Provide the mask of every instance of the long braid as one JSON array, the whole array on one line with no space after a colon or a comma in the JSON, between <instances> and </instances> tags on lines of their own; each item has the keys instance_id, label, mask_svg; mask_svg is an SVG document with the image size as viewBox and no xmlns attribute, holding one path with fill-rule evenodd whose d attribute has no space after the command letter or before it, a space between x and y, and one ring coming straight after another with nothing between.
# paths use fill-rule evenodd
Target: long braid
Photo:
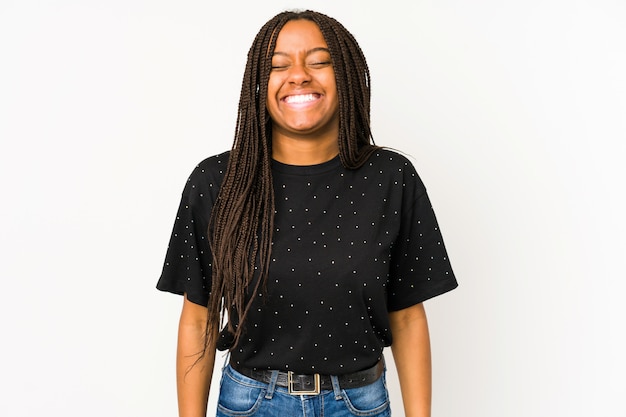
<instances>
[{"instance_id":1,"label":"long braid","mask_svg":"<svg viewBox=\"0 0 626 417\"><path fill-rule=\"evenodd\" d=\"M311 18L320 28L330 50L336 77L339 101L340 121L339 142L340 154L343 165L349 168L359 168L377 148L373 144L370 126L370 73L364 55L353 35L334 19L317 13Z\"/></svg>"},{"instance_id":2,"label":"long braid","mask_svg":"<svg viewBox=\"0 0 626 417\"><path fill-rule=\"evenodd\" d=\"M271 122L266 107L268 82L271 68L271 60L278 34L287 21L299 19L311 20L318 25L329 47L335 73L338 93L340 118L338 141L341 161L345 167L352 169L360 167L377 148L373 143L369 124L370 96L369 72L364 56L354 37L337 20L313 11L280 13L265 24L258 33L249 51L241 89L234 141L223 181L210 217L208 234L213 256L212 273L212 289L209 297L205 347L199 358L203 357L211 341L215 339L223 323L224 313L230 313L227 330L233 335L232 349L237 345L244 330L245 319L255 297L265 285L269 269L274 223L274 196L271 167Z\"/></svg>"}]
</instances>

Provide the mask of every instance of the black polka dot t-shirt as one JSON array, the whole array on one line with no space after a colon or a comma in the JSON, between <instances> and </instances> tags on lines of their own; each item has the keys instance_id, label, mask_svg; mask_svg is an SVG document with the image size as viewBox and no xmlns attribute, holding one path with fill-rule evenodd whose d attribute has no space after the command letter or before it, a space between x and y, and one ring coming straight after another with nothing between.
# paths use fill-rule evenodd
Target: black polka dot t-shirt
<instances>
[{"instance_id":1,"label":"black polka dot t-shirt","mask_svg":"<svg viewBox=\"0 0 626 417\"><path fill-rule=\"evenodd\" d=\"M307 166L287 165L274 161L272 167L276 203L275 226L267 288L256 297L245 324L245 331L238 346L233 350L231 360L250 368L288 370L303 373L343 374L367 368L381 358L383 348L394 341L389 328L388 312L403 309L453 289L457 286L438 225L424 186L411 163L404 156L389 150L379 150L358 170L343 168L338 157L319 165ZM227 152L202 161L191 174L184 190L167 253L164 268L156 288L178 294L186 293L189 301L206 306L211 283L211 255L207 239L208 220L228 161ZM223 330L218 348L227 349L232 338Z\"/></svg>"}]
</instances>

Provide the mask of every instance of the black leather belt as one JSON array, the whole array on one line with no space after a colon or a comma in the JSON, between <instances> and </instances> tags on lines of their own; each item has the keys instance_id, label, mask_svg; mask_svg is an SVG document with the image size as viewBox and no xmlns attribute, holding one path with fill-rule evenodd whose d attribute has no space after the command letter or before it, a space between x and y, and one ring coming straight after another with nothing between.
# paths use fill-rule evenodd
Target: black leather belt
<instances>
[{"instance_id":1,"label":"black leather belt","mask_svg":"<svg viewBox=\"0 0 626 417\"><path fill-rule=\"evenodd\" d=\"M331 378L329 375L313 374L301 374L279 371L276 385L288 388L289 394L298 395L314 395L319 394L321 390L333 390ZM370 384L376 381L382 374L384 370L384 363L381 359L372 367L361 371L337 376L340 388L345 389L362 387ZM267 370L256 370L244 367L231 362L230 364L233 369L243 375L263 383L270 383L273 371Z\"/></svg>"}]
</instances>

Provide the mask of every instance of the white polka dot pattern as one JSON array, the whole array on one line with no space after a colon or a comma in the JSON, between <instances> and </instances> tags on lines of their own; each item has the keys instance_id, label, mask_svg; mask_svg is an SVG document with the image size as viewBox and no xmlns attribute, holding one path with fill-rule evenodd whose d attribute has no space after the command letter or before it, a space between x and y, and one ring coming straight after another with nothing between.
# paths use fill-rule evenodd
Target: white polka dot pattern
<instances>
[{"instance_id":1,"label":"white polka dot pattern","mask_svg":"<svg viewBox=\"0 0 626 417\"><path fill-rule=\"evenodd\" d=\"M439 229L425 189L412 164L403 156L387 149L375 153L365 165L356 170L344 169L337 158L323 164L311 166L293 166L273 162L273 173L276 202L275 225L270 271L266 292L257 296L250 311L243 342L232 352L232 359L249 367L340 374L365 368L380 359L383 347L392 343L387 312L405 308L455 288L457 284L450 265ZM210 257L206 240L206 223L227 159L227 153L203 161L192 174L185 189L158 288L176 293L187 292L191 301L206 305L210 278Z\"/></svg>"}]
</instances>

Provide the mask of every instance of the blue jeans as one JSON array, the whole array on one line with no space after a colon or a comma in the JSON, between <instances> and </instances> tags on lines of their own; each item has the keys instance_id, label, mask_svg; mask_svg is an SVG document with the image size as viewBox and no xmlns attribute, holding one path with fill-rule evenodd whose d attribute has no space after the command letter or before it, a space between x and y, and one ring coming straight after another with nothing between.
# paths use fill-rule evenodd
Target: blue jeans
<instances>
[{"instance_id":1,"label":"blue jeans","mask_svg":"<svg viewBox=\"0 0 626 417\"><path fill-rule=\"evenodd\" d=\"M245 417L249 416L262 417L325 417L350 417L354 416L387 417L391 415L388 393L384 374L374 383L360 388L340 389L336 377L332 377L333 381L333 390L323 390L317 395L289 395L287 388L276 386L274 381L267 384L247 377L237 372L229 365L224 368L221 380L217 411L216 417Z\"/></svg>"}]
</instances>

